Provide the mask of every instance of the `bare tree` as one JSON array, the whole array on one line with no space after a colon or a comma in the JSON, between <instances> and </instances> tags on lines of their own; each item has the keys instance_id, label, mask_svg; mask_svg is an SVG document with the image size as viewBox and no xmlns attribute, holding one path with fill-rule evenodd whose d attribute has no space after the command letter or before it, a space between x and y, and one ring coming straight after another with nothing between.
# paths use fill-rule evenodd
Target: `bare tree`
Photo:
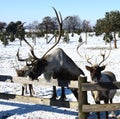
<instances>
[{"instance_id":1,"label":"bare tree","mask_svg":"<svg viewBox=\"0 0 120 119\"><path fill-rule=\"evenodd\" d=\"M0 22L0 32L3 32L4 31L7 24L4 22Z\"/></svg>"},{"instance_id":2,"label":"bare tree","mask_svg":"<svg viewBox=\"0 0 120 119\"><path fill-rule=\"evenodd\" d=\"M83 19L82 28L85 33L85 39L87 45L87 32L91 30L90 21L84 20Z\"/></svg>"},{"instance_id":3,"label":"bare tree","mask_svg":"<svg viewBox=\"0 0 120 119\"><path fill-rule=\"evenodd\" d=\"M80 29L81 25L81 21L79 17L77 16L68 16L64 19L63 23L64 21L64 29L68 31L69 32L75 31L76 29Z\"/></svg>"}]
</instances>

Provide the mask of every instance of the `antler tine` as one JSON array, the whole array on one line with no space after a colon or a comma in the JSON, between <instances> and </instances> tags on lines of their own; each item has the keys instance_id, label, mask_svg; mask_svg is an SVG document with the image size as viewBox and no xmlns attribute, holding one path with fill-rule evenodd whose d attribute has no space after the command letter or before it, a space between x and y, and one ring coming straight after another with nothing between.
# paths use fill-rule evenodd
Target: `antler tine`
<instances>
[{"instance_id":1,"label":"antler tine","mask_svg":"<svg viewBox=\"0 0 120 119\"><path fill-rule=\"evenodd\" d=\"M29 54L29 57L24 59L20 58L19 53L19 49L21 48L18 48L18 51L16 55L19 62L20 61L25 61L27 65L27 62L33 62L35 58Z\"/></svg>"},{"instance_id":2,"label":"antler tine","mask_svg":"<svg viewBox=\"0 0 120 119\"><path fill-rule=\"evenodd\" d=\"M33 46L24 38L23 40L29 45L31 49L30 50L33 57L31 58L36 59L40 59L36 57L38 56L35 55Z\"/></svg>"},{"instance_id":3,"label":"antler tine","mask_svg":"<svg viewBox=\"0 0 120 119\"><path fill-rule=\"evenodd\" d=\"M80 46L84 44L86 42L83 42L79 44L78 45L76 49L78 55L83 58L83 56L81 56L78 50L80 47Z\"/></svg>"},{"instance_id":4,"label":"antler tine","mask_svg":"<svg viewBox=\"0 0 120 119\"><path fill-rule=\"evenodd\" d=\"M32 49L30 50L33 57L31 58L38 59L35 55L34 52L34 50L31 44L24 38L23 39L27 45ZM18 31L21 27L22 25L23 27L23 24L27 23L25 22L24 22L18 26ZM27 58L27 61L29 59L30 61L30 58Z\"/></svg>"},{"instance_id":5,"label":"antler tine","mask_svg":"<svg viewBox=\"0 0 120 119\"><path fill-rule=\"evenodd\" d=\"M76 49L77 52L80 57L84 58L84 57L80 55L79 50L78 52L79 47L85 43L85 41L79 44L78 45ZM85 58L90 65L92 65L92 64L89 60L93 57L87 57L87 55L85 55Z\"/></svg>"},{"instance_id":6,"label":"antler tine","mask_svg":"<svg viewBox=\"0 0 120 119\"><path fill-rule=\"evenodd\" d=\"M59 11L59 16L55 8L53 7L52 7L55 12L56 16L58 20L58 23L61 24L62 22L62 16L60 12ZM59 19L59 17L60 17L60 18Z\"/></svg>"},{"instance_id":7,"label":"antler tine","mask_svg":"<svg viewBox=\"0 0 120 119\"><path fill-rule=\"evenodd\" d=\"M89 60L93 57L87 57L87 55L85 55L85 57L87 61L91 66L92 64Z\"/></svg>"},{"instance_id":8,"label":"antler tine","mask_svg":"<svg viewBox=\"0 0 120 119\"><path fill-rule=\"evenodd\" d=\"M21 48L18 48L18 51L16 55L19 62L20 61L25 61L26 62L26 66L31 66L34 61L33 55L32 57L29 53L29 57L24 59L20 58L19 55L19 49Z\"/></svg>"},{"instance_id":9,"label":"antler tine","mask_svg":"<svg viewBox=\"0 0 120 119\"><path fill-rule=\"evenodd\" d=\"M109 55L110 57L111 49L111 43L110 45L110 49L108 54L107 57L105 57L106 51L103 53L101 53L101 55L103 58L103 60L98 64L101 65L107 58L108 60Z\"/></svg>"},{"instance_id":10,"label":"antler tine","mask_svg":"<svg viewBox=\"0 0 120 119\"><path fill-rule=\"evenodd\" d=\"M28 46L30 46L30 47L33 51L33 48L31 44L24 38L23 40L25 41Z\"/></svg>"},{"instance_id":11,"label":"antler tine","mask_svg":"<svg viewBox=\"0 0 120 119\"><path fill-rule=\"evenodd\" d=\"M24 24L27 22L25 22L21 23L20 25L18 25L17 29L20 30L21 30L21 28L23 25ZM33 47L29 44L29 42L26 42L28 41L24 38L23 39L31 48Z\"/></svg>"},{"instance_id":12,"label":"antler tine","mask_svg":"<svg viewBox=\"0 0 120 119\"><path fill-rule=\"evenodd\" d=\"M26 61L30 59L28 58L23 59L19 57L19 49L21 48L18 48L18 51L16 55L19 62L20 61Z\"/></svg>"},{"instance_id":13,"label":"antler tine","mask_svg":"<svg viewBox=\"0 0 120 119\"><path fill-rule=\"evenodd\" d=\"M29 54L29 56L33 59L40 59L37 57L36 56L34 53L34 51L32 47L31 50L30 49L32 56Z\"/></svg>"},{"instance_id":14,"label":"antler tine","mask_svg":"<svg viewBox=\"0 0 120 119\"><path fill-rule=\"evenodd\" d=\"M56 46L59 42L61 38L62 32L62 24L63 24L62 20L62 16L60 12L59 11L59 16L55 8L53 7L52 7L56 15L58 21L59 29L59 34L57 42L45 53L42 57L46 56L46 54Z\"/></svg>"}]
</instances>

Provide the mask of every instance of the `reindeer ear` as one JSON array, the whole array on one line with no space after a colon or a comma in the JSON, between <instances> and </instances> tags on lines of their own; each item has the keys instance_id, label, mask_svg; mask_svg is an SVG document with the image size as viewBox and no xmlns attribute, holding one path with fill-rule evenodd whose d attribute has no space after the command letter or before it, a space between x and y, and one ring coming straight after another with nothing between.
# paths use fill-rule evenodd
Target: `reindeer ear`
<instances>
[{"instance_id":1,"label":"reindeer ear","mask_svg":"<svg viewBox=\"0 0 120 119\"><path fill-rule=\"evenodd\" d=\"M100 67L100 70L103 71L104 70L106 66L104 65Z\"/></svg>"},{"instance_id":2,"label":"reindeer ear","mask_svg":"<svg viewBox=\"0 0 120 119\"><path fill-rule=\"evenodd\" d=\"M88 71L91 71L93 69L89 66L85 66Z\"/></svg>"}]
</instances>

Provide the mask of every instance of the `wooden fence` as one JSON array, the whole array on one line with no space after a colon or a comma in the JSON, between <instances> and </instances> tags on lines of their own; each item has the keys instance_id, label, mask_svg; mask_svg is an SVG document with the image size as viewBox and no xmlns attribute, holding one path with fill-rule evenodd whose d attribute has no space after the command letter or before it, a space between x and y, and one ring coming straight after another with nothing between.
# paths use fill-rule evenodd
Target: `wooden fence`
<instances>
[{"instance_id":1,"label":"wooden fence","mask_svg":"<svg viewBox=\"0 0 120 119\"><path fill-rule=\"evenodd\" d=\"M18 101L29 103L33 103L47 105L55 106L66 107L76 109L78 109L78 118L81 119L87 119L88 113L91 112L112 111L110 110L120 110L120 103L106 104L88 104L87 90L88 91L98 90L115 89L120 89L120 82L107 83L98 83L92 84L88 82L87 81L87 77L78 77L78 81L69 81L71 82L67 85L63 82L62 86L66 86L72 88L78 88L78 102L62 101L58 100L54 100L43 98L31 97L27 96L23 96L19 95L11 94L0 93L0 98L3 99ZM46 80L42 78L39 79L39 81L37 80L32 81L26 78L21 77L17 77L7 76L0 75L0 81L4 82L8 82L22 84L29 84L47 86L60 86L57 80L52 78L50 82L46 82Z\"/></svg>"},{"instance_id":2,"label":"wooden fence","mask_svg":"<svg viewBox=\"0 0 120 119\"><path fill-rule=\"evenodd\" d=\"M99 83L95 83L95 84L87 82L87 78L85 77L79 77L78 80L78 90L79 88L78 92L79 90L78 97L79 97L78 106L79 110L78 115L79 119L87 119L88 113L91 112L98 112L107 111L111 111L120 110L120 103L106 104L88 104L87 98L88 99L87 95L87 91L103 90L118 89L120 89L120 82L109 82Z\"/></svg>"},{"instance_id":3,"label":"wooden fence","mask_svg":"<svg viewBox=\"0 0 120 119\"><path fill-rule=\"evenodd\" d=\"M65 101L57 100L53 100L46 98L35 97L23 96L19 95L11 94L0 93L0 97L1 99L5 99L13 101L19 101L27 103L33 103L45 105L55 106L64 107L76 109L78 109L78 105L77 101ZM8 76L0 75L0 81L2 82L11 83L22 84L20 85L25 84L32 84L38 86L60 86L58 81L56 79L52 79L50 80L52 81L48 82L43 78L39 78L39 80L34 80L34 81L27 79L29 78L21 77L16 77ZM72 81L67 85L66 84L65 82L64 84L64 80L62 86L68 86L68 87L73 88L78 87L78 81ZM22 89L21 90L22 92Z\"/></svg>"}]
</instances>

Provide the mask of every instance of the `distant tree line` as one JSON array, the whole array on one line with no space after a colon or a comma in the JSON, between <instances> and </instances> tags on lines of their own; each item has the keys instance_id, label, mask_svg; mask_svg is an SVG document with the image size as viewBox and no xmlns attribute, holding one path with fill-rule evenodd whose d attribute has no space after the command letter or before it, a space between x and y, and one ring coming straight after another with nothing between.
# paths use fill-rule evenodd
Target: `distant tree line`
<instances>
[{"instance_id":1,"label":"distant tree line","mask_svg":"<svg viewBox=\"0 0 120 119\"><path fill-rule=\"evenodd\" d=\"M101 19L98 19L96 23L95 28L96 35L102 35L100 34L105 33L104 40L108 39L109 37L110 41L114 39L114 47L117 48L117 44L116 33L118 33L119 38L120 36L120 12L116 10L116 11L107 12L105 13L105 17Z\"/></svg>"},{"instance_id":2,"label":"distant tree line","mask_svg":"<svg viewBox=\"0 0 120 119\"><path fill-rule=\"evenodd\" d=\"M78 17L80 16L68 16L63 19L63 30L62 34L64 35L64 33L72 33L72 37L74 33L77 33L79 36L81 32L85 32L87 35L87 32L92 32L94 31L96 35L100 35L103 33L105 33L104 39L105 41L108 36L111 39L109 40L113 40L114 37L115 48L117 48L116 37L116 33L119 32L120 32L120 12L118 11L113 11L109 12L106 12L104 18L100 19L97 20L95 26L93 27L88 20L83 20L83 21ZM15 38L16 38L20 39L20 43L21 45L21 41L26 37L24 36L33 38L36 37L44 37L46 33L47 35L48 33L57 34L58 26L57 20L56 17L53 17L47 16L43 18L41 23L37 22L39 21L34 21L26 26L21 21L13 22L13 21L8 24L4 22L0 22L0 39L6 47L10 40L11 42L15 40ZM20 24L21 26L21 28L19 30L18 28ZM86 40L87 42L87 38L86 36Z\"/></svg>"},{"instance_id":3,"label":"distant tree line","mask_svg":"<svg viewBox=\"0 0 120 119\"><path fill-rule=\"evenodd\" d=\"M21 21L16 21L18 22L11 22L8 24L7 24L4 22L0 22L0 39L4 45L5 46L9 44L9 41L13 42L15 39L15 38L19 38L17 39L22 40L24 38L25 34L25 30L23 26ZM17 28L22 27L19 29Z\"/></svg>"},{"instance_id":4,"label":"distant tree line","mask_svg":"<svg viewBox=\"0 0 120 119\"><path fill-rule=\"evenodd\" d=\"M21 24L23 23L21 21L13 22L13 21L8 24L4 22L0 22L0 39L3 43L6 46L9 42L10 40L11 42L15 40L15 38L19 38L21 42L23 36L24 38L26 34L27 37L33 37L33 35L37 37L44 37L45 34L51 33L54 34L59 32L57 32L58 28L58 25L56 17L53 17L53 18L49 16L47 16L43 18L41 23L37 22L39 21L34 21L26 26L23 27L22 31L18 31L17 27ZM63 21L63 35L65 31L66 32L71 33L76 33L80 34L81 32L88 31L93 31L93 30L92 26L91 26L89 21L85 20L82 21L78 16L67 16Z\"/></svg>"}]
</instances>

